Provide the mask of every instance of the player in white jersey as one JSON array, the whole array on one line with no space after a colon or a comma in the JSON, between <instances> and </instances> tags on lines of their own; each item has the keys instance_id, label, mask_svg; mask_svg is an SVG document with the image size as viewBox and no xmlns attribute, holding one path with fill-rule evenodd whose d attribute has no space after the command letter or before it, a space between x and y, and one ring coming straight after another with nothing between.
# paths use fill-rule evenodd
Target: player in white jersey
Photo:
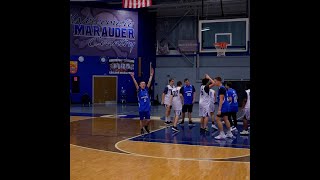
<instances>
[{"instance_id":1,"label":"player in white jersey","mask_svg":"<svg viewBox=\"0 0 320 180\"><path fill-rule=\"evenodd\" d=\"M183 102L183 96L180 92L181 87L182 83L183 82L179 81L177 83L177 87L174 87L172 90L172 92L170 98L170 105L172 105L174 112L174 120L172 130L176 132L179 132L177 125L179 118L181 114Z\"/></svg>"},{"instance_id":2,"label":"player in white jersey","mask_svg":"<svg viewBox=\"0 0 320 180\"><path fill-rule=\"evenodd\" d=\"M242 105L242 106L244 110L243 127L243 131L239 133L242 135L249 135L248 126L248 120L250 120L250 89L249 89L244 92L246 92L245 94L244 101Z\"/></svg>"},{"instance_id":3,"label":"player in white jersey","mask_svg":"<svg viewBox=\"0 0 320 180\"><path fill-rule=\"evenodd\" d=\"M215 103L217 96L215 90L211 89L209 91L210 100L210 104L209 108L212 124L212 128L214 129L218 129L218 128L214 123L214 117L215 107Z\"/></svg>"},{"instance_id":4,"label":"player in white jersey","mask_svg":"<svg viewBox=\"0 0 320 180\"><path fill-rule=\"evenodd\" d=\"M209 75L206 74L204 79L202 80L202 84L200 88L200 92L199 107L199 116L201 117L200 124L201 122L200 132L208 132L207 126L209 114L210 114L210 99L209 90L214 86L215 82L211 79ZM211 84L207 84L210 80Z\"/></svg>"},{"instance_id":5,"label":"player in white jersey","mask_svg":"<svg viewBox=\"0 0 320 180\"><path fill-rule=\"evenodd\" d=\"M161 104L165 104L164 105L166 109L165 116L165 123L166 125L170 125L172 122L170 116L172 106L168 105L170 104L170 99L171 93L173 88L175 88L174 84L174 80L175 79L171 78L169 79L169 83L165 88L162 94L162 99Z\"/></svg>"}]
</instances>

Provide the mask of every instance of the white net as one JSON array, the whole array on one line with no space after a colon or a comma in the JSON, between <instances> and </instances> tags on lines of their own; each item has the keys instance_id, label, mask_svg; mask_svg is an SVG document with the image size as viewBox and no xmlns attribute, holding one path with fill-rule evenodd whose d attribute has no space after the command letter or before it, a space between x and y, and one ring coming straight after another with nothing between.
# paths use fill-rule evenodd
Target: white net
<instances>
[{"instance_id":1,"label":"white net","mask_svg":"<svg viewBox=\"0 0 320 180\"><path fill-rule=\"evenodd\" d=\"M222 42L220 43L215 43L214 45L217 51L217 56L225 56L226 48L227 50L227 43Z\"/></svg>"}]
</instances>

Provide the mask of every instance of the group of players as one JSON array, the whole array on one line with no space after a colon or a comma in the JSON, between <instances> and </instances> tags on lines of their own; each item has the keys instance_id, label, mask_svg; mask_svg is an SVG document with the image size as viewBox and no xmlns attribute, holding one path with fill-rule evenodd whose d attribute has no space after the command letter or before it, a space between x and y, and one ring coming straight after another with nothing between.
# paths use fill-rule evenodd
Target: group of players
<instances>
[{"instance_id":1,"label":"group of players","mask_svg":"<svg viewBox=\"0 0 320 180\"><path fill-rule=\"evenodd\" d=\"M206 74L204 79L202 79L202 84L200 88L199 109L199 116L201 117L200 124L201 122L200 133L205 133L209 131L207 125L210 116L212 123L212 129L219 130L220 134L214 138L217 139L233 138L232 131L237 131L238 96L235 90L231 88L231 82L227 82L225 87L223 86L221 77L217 77L213 79L208 75ZM192 120L191 115L196 96L196 91L193 85L191 85L189 79L184 79L185 84L183 87L181 81L177 82L177 86L174 86L174 79L169 79L169 83L165 88L163 93L161 103L166 107L165 118L165 124L169 127L172 123L170 113L172 107L174 111L174 119L172 129L175 132L179 132L177 125L180 117L182 114L182 120L178 125L184 125L185 113L188 112L189 126L195 126ZM150 87L154 72L153 68L151 71L149 80L147 85L143 80L138 84L134 77L134 73L130 74L136 87L139 104L139 110L141 134L150 133L149 129L151 104L150 97L148 92ZM249 135L248 126L248 120L250 120L250 89L246 90L242 109L244 113L243 118L244 128L242 132L239 133L242 135ZM218 110L215 117L214 114L216 101L218 105ZM225 123L227 129L226 134L223 129L222 119ZM218 88L218 94L211 88L216 85Z\"/></svg>"}]
</instances>

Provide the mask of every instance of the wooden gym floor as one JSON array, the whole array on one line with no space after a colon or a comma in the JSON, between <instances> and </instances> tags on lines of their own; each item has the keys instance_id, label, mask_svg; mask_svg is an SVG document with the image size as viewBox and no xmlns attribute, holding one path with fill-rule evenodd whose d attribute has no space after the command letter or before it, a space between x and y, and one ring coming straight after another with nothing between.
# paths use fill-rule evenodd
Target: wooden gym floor
<instances>
[{"instance_id":1,"label":"wooden gym floor","mask_svg":"<svg viewBox=\"0 0 320 180\"><path fill-rule=\"evenodd\" d=\"M152 134L141 136L139 126L139 120L127 118L125 119L110 117L70 116L70 180L131 179L220 179L226 180L229 179L235 180L236 179L243 180L250 179L250 137L243 137L237 136L236 140L225 141L217 141L212 138L217 135L211 128L209 134L200 135L199 128L199 124L191 128L187 125L179 127L180 133L173 133L171 129L164 126L162 120L151 120L150 127Z\"/></svg>"}]
</instances>

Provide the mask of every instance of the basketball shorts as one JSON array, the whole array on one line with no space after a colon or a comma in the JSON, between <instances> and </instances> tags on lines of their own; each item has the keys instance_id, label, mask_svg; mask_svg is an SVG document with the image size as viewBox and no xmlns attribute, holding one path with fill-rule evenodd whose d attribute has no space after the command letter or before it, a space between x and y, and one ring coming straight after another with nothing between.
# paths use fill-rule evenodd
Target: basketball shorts
<instances>
[{"instance_id":1,"label":"basketball shorts","mask_svg":"<svg viewBox=\"0 0 320 180\"><path fill-rule=\"evenodd\" d=\"M184 104L182 110L182 112L190 112L191 113L193 109L193 104L188 105L190 104Z\"/></svg>"},{"instance_id":2,"label":"basketball shorts","mask_svg":"<svg viewBox=\"0 0 320 180\"><path fill-rule=\"evenodd\" d=\"M181 114L181 110L174 110L175 116L180 116Z\"/></svg>"},{"instance_id":3,"label":"basketball shorts","mask_svg":"<svg viewBox=\"0 0 320 180\"><path fill-rule=\"evenodd\" d=\"M216 116L222 118L226 116L227 116L228 118L229 114L228 112L221 112L221 114Z\"/></svg>"},{"instance_id":4,"label":"basketball shorts","mask_svg":"<svg viewBox=\"0 0 320 180\"><path fill-rule=\"evenodd\" d=\"M199 107L199 116L202 117L209 117L210 115L209 105L208 107L200 106Z\"/></svg>"},{"instance_id":5,"label":"basketball shorts","mask_svg":"<svg viewBox=\"0 0 320 180\"><path fill-rule=\"evenodd\" d=\"M211 105L211 102L209 108L210 113L215 111L215 106L213 102Z\"/></svg>"},{"instance_id":6,"label":"basketball shorts","mask_svg":"<svg viewBox=\"0 0 320 180\"><path fill-rule=\"evenodd\" d=\"M150 111L141 111L139 112L140 120L145 120L143 119L150 120Z\"/></svg>"}]
</instances>

